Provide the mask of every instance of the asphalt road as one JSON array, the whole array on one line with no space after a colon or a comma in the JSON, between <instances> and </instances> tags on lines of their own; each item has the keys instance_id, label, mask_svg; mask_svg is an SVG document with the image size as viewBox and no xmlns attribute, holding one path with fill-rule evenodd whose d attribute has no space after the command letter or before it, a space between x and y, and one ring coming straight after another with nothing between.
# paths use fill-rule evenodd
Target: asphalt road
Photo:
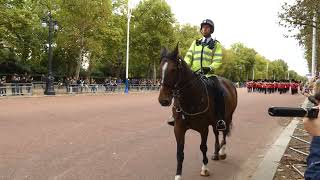
<instances>
[{"instance_id":1,"label":"asphalt road","mask_svg":"<svg viewBox=\"0 0 320 180\"><path fill-rule=\"evenodd\" d=\"M0 98L0 179L49 180L173 180L176 169L176 148L173 128L165 124L172 108L161 107L157 100L157 93L144 93L146 94L79 96L45 97L27 98ZM254 171L266 152L284 128L288 121L283 119L269 117L266 110L270 105L281 106L298 106L305 98L300 95L288 95L247 93L244 89L238 89L239 103L233 120L234 124L231 135L227 140L227 159L223 161L215 161L209 160L208 166L211 172L211 177L200 177L200 171L202 163L202 157L200 149L200 137L198 133L191 131L187 131L185 150L185 158L183 166L183 179L188 180L206 179L211 180L226 180L231 179L238 180L247 179ZM208 142L208 157L212 156L214 140L212 131L210 131Z\"/></svg>"}]
</instances>

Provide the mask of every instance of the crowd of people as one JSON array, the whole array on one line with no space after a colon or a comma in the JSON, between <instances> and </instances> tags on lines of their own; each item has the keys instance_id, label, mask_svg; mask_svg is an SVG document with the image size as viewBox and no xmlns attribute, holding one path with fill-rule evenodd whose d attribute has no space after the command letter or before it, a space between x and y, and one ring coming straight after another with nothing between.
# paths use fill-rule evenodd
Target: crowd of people
<instances>
[{"instance_id":1,"label":"crowd of people","mask_svg":"<svg viewBox=\"0 0 320 180\"><path fill-rule=\"evenodd\" d=\"M25 93L31 94L32 84L33 78L29 75L26 73L23 75L14 74L10 77L4 76L0 79L0 96L6 96L7 94L7 87L8 85L10 90L11 88L11 94L14 96L18 95L22 95L27 94ZM26 91L22 90L25 89Z\"/></svg>"},{"instance_id":2,"label":"crowd of people","mask_svg":"<svg viewBox=\"0 0 320 180\"><path fill-rule=\"evenodd\" d=\"M250 92L257 92L266 94L268 93L269 94L279 92L277 93L283 94L289 92L291 89L291 94L297 94L299 90L302 91L303 89L303 83L299 81L299 82L292 79L291 81L287 80L282 80L278 81L272 80L251 80L246 82L246 87L249 93Z\"/></svg>"},{"instance_id":3,"label":"crowd of people","mask_svg":"<svg viewBox=\"0 0 320 180\"><path fill-rule=\"evenodd\" d=\"M69 77L56 77L54 83L56 88L61 91L62 90L67 93L82 93L89 92L93 93L100 92L115 92L119 87L123 88L125 85L125 79L116 78L112 77L104 78L85 78L81 77L77 78L71 76ZM27 94L32 95L33 88L37 89L45 89L46 83L46 77L44 74L40 75L36 75L34 79L31 75L25 73L20 75L15 73L10 75L3 75L0 79L0 96L15 95L13 96ZM155 86L160 86L160 81L157 79L155 83L153 80L144 78L134 78L128 80L129 89L138 90L149 90L154 89Z\"/></svg>"}]
</instances>

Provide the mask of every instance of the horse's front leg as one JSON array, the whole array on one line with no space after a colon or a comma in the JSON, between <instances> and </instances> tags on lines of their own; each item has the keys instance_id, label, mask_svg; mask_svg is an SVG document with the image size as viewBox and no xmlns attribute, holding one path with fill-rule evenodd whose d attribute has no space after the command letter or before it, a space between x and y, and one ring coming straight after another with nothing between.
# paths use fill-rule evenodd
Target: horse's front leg
<instances>
[{"instance_id":1,"label":"horse's front leg","mask_svg":"<svg viewBox=\"0 0 320 180\"><path fill-rule=\"evenodd\" d=\"M203 157L203 164L202 166L200 175L203 176L208 176L210 175L209 170L207 166L208 162L207 153L207 145L208 131L208 127L202 131L201 134L201 141L200 150L202 151Z\"/></svg>"},{"instance_id":2,"label":"horse's front leg","mask_svg":"<svg viewBox=\"0 0 320 180\"><path fill-rule=\"evenodd\" d=\"M215 150L211 159L214 160L219 160L219 152L220 148L219 137L219 132L220 131L216 130L215 126L213 126L213 130L215 137L215 146L214 148Z\"/></svg>"},{"instance_id":3,"label":"horse's front leg","mask_svg":"<svg viewBox=\"0 0 320 180\"><path fill-rule=\"evenodd\" d=\"M186 129L182 129L182 128L177 126L179 126L176 122L174 129L176 139L177 147L177 155L176 153L177 161L177 168L176 173L175 180L180 180L183 178L181 177L182 171L182 166L184 158L184 151L185 137Z\"/></svg>"}]
</instances>

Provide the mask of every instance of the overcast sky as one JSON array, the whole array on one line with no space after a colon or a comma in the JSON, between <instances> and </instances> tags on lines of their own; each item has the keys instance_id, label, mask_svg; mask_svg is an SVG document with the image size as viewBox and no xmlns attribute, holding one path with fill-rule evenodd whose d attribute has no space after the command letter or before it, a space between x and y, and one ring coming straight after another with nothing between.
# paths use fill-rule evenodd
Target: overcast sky
<instances>
[{"instance_id":1,"label":"overcast sky","mask_svg":"<svg viewBox=\"0 0 320 180\"><path fill-rule=\"evenodd\" d=\"M176 19L182 24L188 23L194 25L199 25L203 19L209 18L213 20L215 24L215 31L214 36L228 49L232 43L240 42L250 48L254 48L259 54L270 60L282 59L287 62L290 70L294 70L301 75L305 75L308 73L307 64L303 54L304 52L302 48L298 46L298 42L292 38L284 38L283 35L288 30L278 25L278 19L277 15L283 2L289 2L293 0L166 0L171 7ZM136 2L140 0L132 0Z\"/></svg>"}]
</instances>

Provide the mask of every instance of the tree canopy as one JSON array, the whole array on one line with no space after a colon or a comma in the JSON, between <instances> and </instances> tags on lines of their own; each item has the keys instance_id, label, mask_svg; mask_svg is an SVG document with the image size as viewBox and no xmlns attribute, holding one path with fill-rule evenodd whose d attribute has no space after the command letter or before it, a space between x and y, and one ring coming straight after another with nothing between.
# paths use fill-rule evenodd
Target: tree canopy
<instances>
[{"instance_id":1,"label":"tree canopy","mask_svg":"<svg viewBox=\"0 0 320 180\"><path fill-rule=\"evenodd\" d=\"M47 74L48 54L48 28L41 27L41 23L47 16L48 12L52 13L53 19L59 24L59 29L54 31L53 42L53 72L55 76L93 77L110 77L125 78L127 25L127 0L98 0L94 1L80 0L1 0L0 5L0 66L8 68L2 68L0 73L9 74L14 72L7 66L12 66L17 73L27 72L33 74ZM184 56L192 42L201 37L198 26L187 24L180 24L175 18L170 6L164 0L142 0L132 10L132 15L130 25L130 37L129 78L147 78L154 79L158 78L159 55L162 47L174 48L179 41L181 55ZM303 79L296 72L288 70L288 66L284 60L269 60L254 49L248 47L241 42L232 44L231 49L223 48L223 64L217 73L234 81L244 81L252 78L259 79L286 79L288 72L292 78ZM283 7L283 13L279 15L282 24L295 28L299 26L301 30L295 37L307 48L306 56L309 61L309 45L312 22L313 9L320 4L315 0L296 0L297 4L291 6L286 3Z\"/></svg>"},{"instance_id":2,"label":"tree canopy","mask_svg":"<svg viewBox=\"0 0 320 180\"><path fill-rule=\"evenodd\" d=\"M288 37L293 37L297 39L299 43L305 50L305 57L308 63L309 70L311 70L312 61L311 57L312 57L312 27L318 28L318 33L320 29L320 1L316 0L294 0L293 3L284 3L280 12L279 13L279 24L284 27L288 29L288 34L285 35ZM317 34L317 43L320 44L320 33ZM318 71L320 66L319 67L320 62L318 60L317 69ZM320 51L319 45L317 49L317 55ZM314 22L314 19L315 15L318 21Z\"/></svg>"}]
</instances>

